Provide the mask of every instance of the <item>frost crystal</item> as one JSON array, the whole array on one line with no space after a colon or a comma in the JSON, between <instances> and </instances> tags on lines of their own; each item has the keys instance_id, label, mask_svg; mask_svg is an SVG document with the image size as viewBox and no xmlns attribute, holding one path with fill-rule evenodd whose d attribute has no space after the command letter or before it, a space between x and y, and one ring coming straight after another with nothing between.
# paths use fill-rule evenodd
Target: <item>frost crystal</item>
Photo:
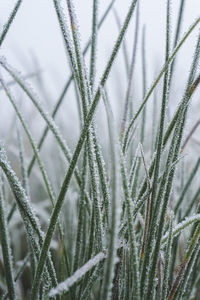
<instances>
[{"instance_id":1,"label":"frost crystal","mask_svg":"<svg viewBox=\"0 0 200 300\"><path fill-rule=\"evenodd\" d=\"M98 254L90 260L74 273L71 277L67 278L64 282L60 283L56 288L50 290L49 295L49 297L52 297L58 294L62 294L63 291L67 292L72 285L73 285L90 270L106 257L106 253L102 252L101 252Z\"/></svg>"}]
</instances>

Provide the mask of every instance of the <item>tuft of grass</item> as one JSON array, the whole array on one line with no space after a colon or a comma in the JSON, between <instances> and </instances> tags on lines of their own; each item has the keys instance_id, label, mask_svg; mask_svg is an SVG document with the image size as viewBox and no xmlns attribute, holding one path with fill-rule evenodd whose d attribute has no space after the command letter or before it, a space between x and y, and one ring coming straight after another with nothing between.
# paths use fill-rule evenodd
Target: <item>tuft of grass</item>
<instances>
[{"instance_id":1,"label":"tuft of grass","mask_svg":"<svg viewBox=\"0 0 200 300\"><path fill-rule=\"evenodd\" d=\"M13 137L0 143L0 167L1 171L0 190L0 299L71 299L132 299L137 300L160 299L164 300L181 299L199 299L200 268L200 189L198 180L200 160L195 154L183 155L199 125L199 119L185 137L186 126L191 103L200 82L199 70L200 46L200 35L198 35L186 84L182 84L182 96L172 118L167 111L175 94L173 86L178 74L176 59L185 42L199 26L200 18L196 19L181 38L181 30L183 22L185 1L181 0L175 29L171 27L171 0L167 1L166 8L165 59L156 78L148 90L147 85L148 60L147 27L141 25L139 1L132 0L122 24L115 6L115 0L109 3L102 17L99 16L99 0L93 0L92 11L91 36L83 51L81 47L80 30L73 1L52 0L68 57L71 74L57 99L53 111L49 113L40 100L38 94L28 81L39 74L34 72L24 76L6 61L5 57L0 56L0 91L10 102L16 119L20 124L17 128L17 143ZM112 88L109 77L122 48L126 74L126 86L124 103L120 103L122 112L119 124L112 108L112 100L109 92ZM102 75L98 78L98 65L99 33L113 9L119 32ZM65 96L69 93L71 83L75 86L74 101L77 105L79 136L75 143L75 147L70 145L70 137L65 135L65 120L55 120L57 113L62 106ZM35 141L24 105L19 105L17 98L19 89L43 120L45 126L38 134ZM138 60L138 47L141 37L141 92L143 99L136 109L137 100L133 91ZM17 1L0 36L0 48L14 24L14 20L22 6L22 1ZM99 133L102 124L97 122L96 113L101 100L104 104L102 112L107 120L106 132L108 137L102 142ZM134 37L131 46L132 57L129 64L129 44L124 40L133 19L135 26ZM47 139L47 135L50 130L54 142ZM11 150L14 144L15 162L12 158ZM50 150L42 149L45 140ZM85 58L90 49L89 61ZM194 166L190 163L195 156ZM155 102L151 104L151 95ZM59 155L58 148L63 155ZM50 154L52 150L53 160Z\"/></svg>"}]
</instances>

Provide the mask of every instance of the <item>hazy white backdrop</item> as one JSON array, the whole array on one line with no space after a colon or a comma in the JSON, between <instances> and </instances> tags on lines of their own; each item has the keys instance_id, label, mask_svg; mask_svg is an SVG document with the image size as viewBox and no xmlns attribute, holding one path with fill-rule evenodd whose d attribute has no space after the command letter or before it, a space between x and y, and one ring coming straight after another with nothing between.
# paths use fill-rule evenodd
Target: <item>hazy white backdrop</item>
<instances>
[{"instance_id":1,"label":"hazy white backdrop","mask_svg":"<svg viewBox=\"0 0 200 300\"><path fill-rule=\"evenodd\" d=\"M32 78L30 81L40 95L42 101L46 102L48 109L51 110L63 87L70 72L68 61L53 4L53 0L24 0L4 42L0 50L0 55L5 56L8 62L13 66L22 71L24 75L40 70L42 71L41 77L45 83L45 90L41 91ZM142 28L145 23L146 27L147 78L149 86L161 68L164 62L166 9L166 0L139 0L140 6L140 31L137 55L137 62L134 77L135 86L134 90L139 99L142 100L142 92L137 88L141 86L140 78L141 62L141 38ZM100 31L98 40L97 81L101 75L118 33L116 22L112 11ZM182 88L187 77L189 64L193 54L193 49L199 29L196 29L180 51L176 66L176 73L178 77L174 89L176 92L174 95L179 98L183 92ZM122 51L121 51L113 69L111 78L112 82L112 90L109 91L115 104L116 111L118 106L118 101L123 101L127 82L124 65ZM91 30L91 24L92 0L75 0L74 2L80 27L82 45L83 47L90 36ZM200 0L186 0L184 15L184 20L180 37L187 30L190 25L200 14ZM4 101L0 114L0 128L1 138L4 137L6 129L9 125L8 119L12 119L12 108L7 104L2 91L0 91L0 101ZM74 115L76 111L73 104L73 94L71 93L66 100L68 105L61 108L61 113L66 120L67 132L74 124ZM2 0L0 3L0 27L6 22L11 11L17 1L11 0ZM128 10L131 0L116 0L115 7L119 15L122 23ZM171 30L173 39L178 10L181 0L172 0L172 25ZM135 23L134 16L126 38L127 47L130 57L131 55ZM107 0L99 0L99 16L101 16L110 1ZM31 114L33 131L37 124L37 117ZM176 104L180 99L174 99ZM200 106L196 105L195 112ZM30 110L26 102L27 110ZM20 89L18 92L20 98Z\"/></svg>"}]
</instances>

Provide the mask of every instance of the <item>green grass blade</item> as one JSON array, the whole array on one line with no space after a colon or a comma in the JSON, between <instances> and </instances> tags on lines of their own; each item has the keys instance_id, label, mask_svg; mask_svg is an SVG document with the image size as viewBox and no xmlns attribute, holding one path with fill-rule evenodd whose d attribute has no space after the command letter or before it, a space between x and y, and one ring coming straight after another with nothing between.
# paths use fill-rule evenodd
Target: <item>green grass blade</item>
<instances>
[{"instance_id":1,"label":"green grass blade","mask_svg":"<svg viewBox=\"0 0 200 300\"><path fill-rule=\"evenodd\" d=\"M39 69L38 71L30 73L24 76L24 79L28 79L33 78L39 76L37 75L41 72ZM11 86L16 85L16 81L15 80L11 80L7 82L6 81L6 86L10 87ZM0 86L0 90L3 90L3 88L4 87Z\"/></svg>"},{"instance_id":2,"label":"green grass blade","mask_svg":"<svg viewBox=\"0 0 200 300\"><path fill-rule=\"evenodd\" d=\"M21 134L20 133L19 129L18 127L17 132L18 145L19 150L20 162L21 167L22 181L23 188L24 188L28 197L30 198L30 194L28 178L27 170L26 166L25 161L24 147ZM7 86L5 85L4 85L5 87ZM7 90L8 92L10 91L8 90ZM0 79L1 81L1 77Z\"/></svg>"},{"instance_id":3,"label":"green grass blade","mask_svg":"<svg viewBox=\"0 0 200 300\"><path fill-rule=\"evenodd\" d=\"M10 241L8 231L7 222L5 212L3 195L2 190L2 183L0 180L0 238L4 263L4 269L7 286L9 298L10 300L14 300L16 299L16 295L14 277L14 273L12 257L11 252Z\"/></svg>"},{"instance_id":4,"label":"green grass blade","mask_svg":"<svg viewBox=\"0 0 200 300\"><path fill-rule=\"evenodd\" d=\"M168 239L165 251L164 266L163 287L162 285L162 296L161 300L165 300L167 297L168 288L169 272L171 257L172 244L173 238L172 221L172 219L171 218L169 225L169 230Z\"/></svg>"},{"instance_id":5,"label":"green grass blade","mask_svg":"<svg viewBox=\"0 0 200 300\"><path fill-rule=\"evenodd\" d=\"M178 199L174 209L174 213L176 214L176 213L183 201L185 195L192 182L192 181L196 174L200 165L200 159L199 157L189 177L187 182L186 183L180 196L179 199Z\"/></svg>"},{"instance_id":6,"label":"green grass blade","mask_svg":"<svg viewBox=\"0 0 200 300\"><path fill-rule=\"evenodd\" d=\"M200 187L199 187L196 192L194 196L189 204L187 209L186 210L184 217L187 217L190 213L195 203L197 203L200 197Z\"/></svg>"},{"instance_id":7,"label":"green grass blade","mask_svg":"<svg viewBox=\"0 0 200 300\"><path fill-rule=\"evenodd\" d=\"M129 72L129 60L128 53L127 44L125 40L124 40L122 44L123 55L124 59L125 67L127 76L128 78ZM116 7L113 7L113 11L117 26L119 31L121 30L121 23L120 18L116 9L114 8Z\"/></svg>"},{"instance_id":8,"label":"green grass blade","mask_svg":"<svg viewBox=\"0 0 200 300\"><path fill-rule=\"evenodd\" d=\"M98 0L93 0L93 11L92 28L92 34L91 47L90 64L90 83L91 87L93 87L95 82L95 79L96 57L97 41L98 27L97 23L98 25Z\"/></svg>"},{"instance_id":9,"label":"green grass blade","mask_svg":"<svg viewBox=\"0 0 200 300\"><path fill-rule=\"evenodd\" d=\"M132 88L133 82L133 78L135 66L137 49L138 40L139 24L139 1L137 5L136 26L134 36L134 41L133 46L131 63L128 74L128 83L125 100L123 116L121 126L121 137L122 137L125 130L128 116L129 109L130 105ZM127 54L125 54L125 57L127 57Z\"/></svg>"},{"instance_id":10,"label":"green grass blade","mask_svg":"<svg viewBox=\"0 0 200 300\"><path fill-rule=\"evenodd\" d=\"M176 27L176 31L174 39L173 48L175 48L177 44L180 34L181 28L181 26L183 22L183 16L185 5L185 0L181 0L179 9L178 14L178 18ZM169 85L170 85L172 81L172 77L174 72L175 63L176 59L172 62L170 69L170 74Z\"/></svg>"},{"instance_id":11,"label":"green grass blade","mask_svg":"<svg viewBox=\"0 0 200 300\"><path fill-rule=\"evenodd\" d=\"M12 12L6 24L4 25L3 30L0 37L0 48L2 45L3 41L4 41L7 34L11 25L12 24L15 17L17 13L22 2L22 0L18 0L15 5L13 10L12 11Z\"/></svg>"},{"instance_id":12,"label":"green grass blade","mask_svg":"<svg viewBox=\"0 0 200 300\"><path fill-rule=\"evenodd\" d=\"M106 109L107 114L108 126L109 137L110 141L111 159L111 170L112 168L111 176L112 180L111 187L112 192L111 207L111 216L109 232L108 243L108 252L106 261L105 265L105 269L100 299L110 299L111 292L112 286L112 282L114 278L114 270L117 258L118 234L119 229L120 211L120 206L121 206L119 197L120 193L119 188L120 184L119 183L119 171L117 167L120 164L118 163L119 157L119 144L115 132L116 132L114 124L114 121L112 113L109 108L108 101L103 93L103 97Z\"/></svg>"}]
</instances>

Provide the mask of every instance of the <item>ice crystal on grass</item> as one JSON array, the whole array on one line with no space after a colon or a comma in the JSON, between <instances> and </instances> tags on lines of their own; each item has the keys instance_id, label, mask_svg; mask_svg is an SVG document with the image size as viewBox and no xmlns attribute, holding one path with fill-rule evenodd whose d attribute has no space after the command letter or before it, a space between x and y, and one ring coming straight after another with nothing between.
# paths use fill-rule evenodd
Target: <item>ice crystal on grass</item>
<instances>
[{"instance_id":1,"label":"ice crystal on grass","mask_svg":"<svg viewBox=\"0 0 200 300\"><path fill-rule=\"evenodd\" d=\"M98 254L90 260L79 269L70 277L63 282L58 285L55 289L53 289L49 292L49 296L51 297L57 295L57 294L61 294L64 292L68 291L70 287L74 285L77 282L90 270L95 266L101 262L106 257L106 253L102 252Z\"/></svg>"},{"instance_id":2,"label":"ice crystal on grass","mask_svg":"<svg viewBox=\"0 0 200 300\"><path fill-rule=\"evenodd\" d=\"M197 215L194 215L190 217L186 217L183 221L176 225L172 232L173 234L173 238L180 234L182 231L190 225L191 225L196 222L199 222L200 220L200 214L195 214ZM167 240L169 233L168 232L163 236L162 240L162 243L165 243Z\"/></svg>"},{"instance_id":3,"label":"ice crystal on grass","mask_svg":"<svg viewBox=\"0 0 200 300\"><path fill-rule=\"evenodd\" d=\"M2 191L2 182L0 178L0 241L2 246L2 250L4 265L4 269L7 285L9 298L14 300L16 296L16 292L14 280L14 279L13 258L11 252L10 243L10 239L8 231L6 216L4 205L4 201L5 201ZM0 155L1 157L1 152Z\"/></svg>"}]
</instances>

